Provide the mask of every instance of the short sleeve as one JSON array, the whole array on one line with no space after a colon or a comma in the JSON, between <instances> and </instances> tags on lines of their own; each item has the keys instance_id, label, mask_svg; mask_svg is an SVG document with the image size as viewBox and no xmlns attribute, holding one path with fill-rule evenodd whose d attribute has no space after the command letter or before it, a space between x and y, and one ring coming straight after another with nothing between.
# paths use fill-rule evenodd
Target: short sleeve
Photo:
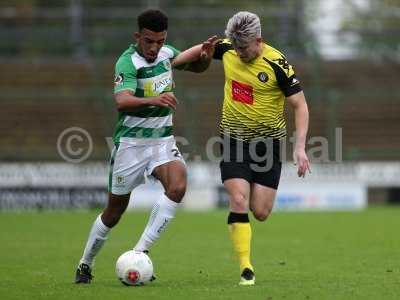
<instances>
[{"instance_id":1,"label":"short sleeve","mask_svg":"<svg viewBox=\"0 0 400 300\"><path fill-rule=\"evenodd\" d=\"M288 97L301 91L302 89L299 81L296 76L292 65L289 64L289 63L283 55L279 55L278 57L270 59L263 57L264 60L270 64L273 69L276 76L277 82L279 87L282 91L286 97Z\"/></svg>"},{"instance_id":2,"label":"short sleeve","mask_svg":"<svg viewBox=\"0 0 400 300\"><path fill-rule=\"evenodd\" d=\"M164 46L171 51L169 51L171 54L170 58L171 60L174 59L179 53L180 55L181 51L177 49L172 46L168 45L166 45Z\"/></svg>"},{"instance_id":3,"label":"short sleeve","mask_svg":"<svg viewBox=\"0 0 400 300\"><path fill-rule=\"evenodd\" d=\"M217 42L215 46L215 49L213 57L215 59L222 60L222 58L225 52L226 52L229 50L233 50L232 44L226 40L222 40L218 42Z\"/></svg>"},{"instance_id":4,"label":"short sleeve","mask_svg":"<svg viewBox=\"0 0 400 300\"><path fill-rule=\"evenodd\" d=\"M115 68L114 92L115 94L123 90L130 90L134 92L136 91L137 83L137 71L129 57L122 56L117 62Z\"/></svg>"},{"instance_id":5,"label":"short sleeve","mask_svg":"<svg viewBox=\"0 0 400 300\"><path fill-rule=\"evenodd\" d=\"M178 56L181 52L181 51L177 49L172 46L168 45L165 45L165 46L170 54L170 60L172 60ZM182 64L180 65L175 66L172 68L179 70L184 70L187 66L189 64Z\"/></svg>"}]
</instances>

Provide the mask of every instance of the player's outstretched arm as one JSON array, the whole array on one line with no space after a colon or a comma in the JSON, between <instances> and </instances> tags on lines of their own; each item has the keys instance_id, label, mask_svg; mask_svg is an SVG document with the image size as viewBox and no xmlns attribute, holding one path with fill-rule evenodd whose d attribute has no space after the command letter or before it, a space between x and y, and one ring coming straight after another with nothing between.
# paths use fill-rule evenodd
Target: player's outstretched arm
<instances>
[{"instance_id":1,"label":"player's outstretched arm","mask_svg":"<svg viewBox=\"0 0 400 300\"><path fill-rule=\"evenodd\" d=\"M298 167L298 177L304 177L307 170L310 172L310 163L305 151L305 146L307 133L308 129L309 119L309 115L308 108L304 93L302 91L297 93L286 98L291 105L294 109L295 118L296 136L296 140L295 149L293 155L294 162Z\"/></svg>"},{"instance_id":2,"label":"player's outstretched arm","mask_svg":"<svg viewBox=\"0 0 400 300\"><path fill-rule=\"evenodd\" d=\"M119 92L114 95L115 100L118 111L133 112L144 106L157 106L166 107L170 108L175 109L178 102L176 98L172 92L163 93L159 96L155 97L150 97L142 98L136 97L132 91L128 90L124 90Z\"/></svg>"},{"instance_id":3,"label":"player's outstretched arm","mask_svg":"<svg viewBox=\"0 0 400 300\"><path fill-rule=\"evenodd\" d=\"M182 65L191 63L199 59L201 52L202 45L198 44L184 51L179 54L173 59L171 64L173 68Z\"/></svg>"},{"instance_id":4,"label":"player's outstretched arm","mask_svg":"<svg viewBox=\"0 0 400 300\"><path fill-rule=\"evenodd\" d=\"M184 51L177 56L172 62L172 66L174 67L187 64L184 69L185 70L199 73L205 71L209 67L215 48L215 44L218 40L217 36L212 36L206 41L201 44L192 47Z\"/></svg>"}]
</instances>

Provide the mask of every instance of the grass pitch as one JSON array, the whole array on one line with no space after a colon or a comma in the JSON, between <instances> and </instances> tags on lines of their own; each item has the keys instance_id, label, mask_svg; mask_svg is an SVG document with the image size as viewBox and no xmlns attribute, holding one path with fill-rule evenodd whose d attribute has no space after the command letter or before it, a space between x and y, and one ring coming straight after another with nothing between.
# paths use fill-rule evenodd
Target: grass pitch
<instances>
[{"instance_id":1,"label":"grass pitch","mask_svg":"<svg viewBox=\"0 0 400 300\"><path fill-rule=\"evenodd\" d=\"M400 299L400 208L374 208L359 212L303 213L275 213L265 224L252 220L253 232L252 256L256 274L256 285L252 287L238 287L239 272L237 263L233 257L226 224L226 211L216 211L209 213L196 213L180 212L150 253L157 277L157 281L142 287L125 287L117 279L114 272L115 261L121 253L131 248L140 235L148 216L148 212L137 212L125 214L119 225L114 229L96 261L93 284L84 286L73 284L75 268L80 257L91 225L98 212L42 212L0 213L0 299L175 299L241 299L258 299L262 300L281 299Z\"/></svg>"}]
</instances>

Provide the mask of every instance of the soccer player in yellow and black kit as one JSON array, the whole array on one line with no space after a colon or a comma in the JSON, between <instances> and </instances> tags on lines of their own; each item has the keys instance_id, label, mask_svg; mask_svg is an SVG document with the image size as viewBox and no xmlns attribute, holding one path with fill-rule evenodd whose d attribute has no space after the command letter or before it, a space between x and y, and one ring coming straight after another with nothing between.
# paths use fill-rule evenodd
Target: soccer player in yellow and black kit
<instances>
[{"instance_id":1,"label":"soccer player in yellow and black kit","mask_svg":"<svg viewBox=\"0 0 400 300\"><path fill-rule=\"evenodd\" d=\"M308 110L304 94L292 67L281 52L263 42L261 35L261 25L257 15L247 12L239 12L229 20L225 32L227 39L215 44L214 58L222 60L225 73L224 100L220 131L225 141L223 145L223 158L220 165L221 177L230 200L230 212L228 220L230 234L234 249L239 259L241 277L239 285L253 285L255 281L254 269L250 260L251 227L249 221L248 212L249 208L257 220L265 221L271 212L279 182L281 171L280 148L280 139L286 136L284 113L285 101L294 107L296 132L296 143L293 157L298 166L298 175L303 177L309 168L309 161L305 152L305 143L308 126Z\"/></svg>"},{"instance_id":2,"label":"soccer player in yellow and black kit","mask_svg":"<svg viewBox=\"0 0 400 300\"><path fill-rule=\"evenodd\" d=\"M250 259L251 229L248 214L249 208L258 221L265 221L271 213L281 174L280 139L286 136L284 113L284 103L289 103L295 110L296 142L293 158L298 167L298 177L304 177L309 167L309 161L305 152L305 143L308 126L308 110L304 94L292 67L281 52L262 41L259 16L248 12L239 12L230 19L225 30L226 39L215 44L214 59L222 60L225 75L223 111L219 130L224 139L223 148L223 158L220 164L222 182L229 196L230 208L228 219L229 230L234 249L239 259L241 276L239 285L253 285L255 281L254 269ZM187 51L182 57L191 53Z\"/></svg>"}]
</instances>

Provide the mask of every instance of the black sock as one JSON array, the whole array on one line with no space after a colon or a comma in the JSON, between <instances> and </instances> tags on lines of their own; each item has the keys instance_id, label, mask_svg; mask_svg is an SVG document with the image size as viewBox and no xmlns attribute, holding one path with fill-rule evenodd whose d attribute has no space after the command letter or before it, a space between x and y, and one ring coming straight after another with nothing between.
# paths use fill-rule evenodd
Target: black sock
<instances>
[{"instance_id":1,"label":"black sock","mask_svg":"<svg viewBox=\"0 0 400 300\"><path fill-rule=\"evenodd\" d=\"M228 216L227 224L238 223L249 223L249 218L247 213L240 213L230 212Z\"/></svg>"}]
</instances>

